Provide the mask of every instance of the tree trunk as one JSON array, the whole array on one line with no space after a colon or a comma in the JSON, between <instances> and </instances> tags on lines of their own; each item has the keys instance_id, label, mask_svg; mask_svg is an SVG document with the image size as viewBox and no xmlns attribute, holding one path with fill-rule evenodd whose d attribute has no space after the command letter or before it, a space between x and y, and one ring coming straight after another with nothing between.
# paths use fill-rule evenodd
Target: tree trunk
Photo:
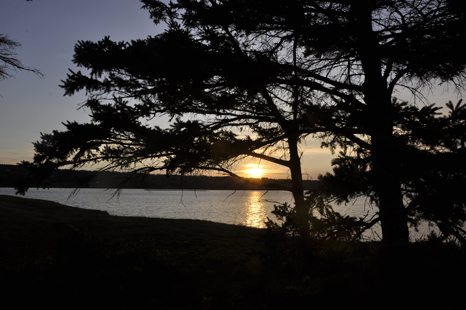
<instances>
[{"instance_id":1,"label":"tree trunk","mask_svg":"<svg viewBox=\"0 0 466 310\"><path fill-rule=\"evenodd\" d=\"M303 241L307 242L310 238L310 231L308 219L308 214L309 210L305 203L303 183L300 157L298 151L298 141L296 137L289 137L288 140L290 156L290 167L292 189L291 190L295 202L296 214L297 212L298 229L300 237Z\"/></svg>"},{"instance_id":2,"label":"tree trunk","mask_svg":"<svg viewBox=\"0 0 466 310\"><path fill-rule=\"evenodd\" d=\"M382 232L383 236L383 242L387 244L405 244L409 242L409 233L407 223L407 215L404 207L399 176L399 168L397 157L394 153L397 149L392 145L388 144L378 147L379 141L373 141L372 162L372 170L374 189L378 197L379 203L379 208Z\"/></svg>"},{"instance_id":3,"label":"tree trunk","mask_svg":"<svg viewBox=\"0 0 466 310\"><path fill-rule=\"evenodd\" d=\"M356 1L351 8L354 18L355 32L359 45L358 53L360 57L365 79L363 87L364 100L366 104L366 121L363 126L371 138L372 183L378 198L381 223L384 243L391 244L399 243L404 244L409 242L409 233L407 225L407 215L404 207L401 189L400 171L401 167L399 157L404 155L399 153L393 133L394 121L391 100L392 95L387 86L386 77L382 76L383 68L378 40L372 27L372 8L365 3Z\"/></svg>"},{"instance_id":4,"label":"tree trunk","mask_svg":"<svg viewBox=\"0 0 466 310\"><path fill-rule=\"evenodd\" d=\"M393 133L394 124L392 107L390 95L387 91L384 83L374 84L365 92L365 99L368 104L368 120L366 125L371 137L371 158L372 164L371 175L373 188L378 198L381 224L383 237L383 242L389 244L405 244L409 242L409 233L407 223L407 215L404 206L401 185L401 162L400 158L404 155L401 153Z\"/></svg>"},{"instance_id":5,"label":"tree trunk","mask_svg":"<svg viewBox=\"0 0 466 310\"><path fill-rule=\"evenodd\" d=\"M387 92L385 83L371 84L370 89L366 91L365 99L368 104L368 131L371 137L371 157L372 165L371 174L374 190L378 197L380 216L383 238L383 242L389 244L405 244L409 242L409 233L407 223L407 215L404 206L401 185L401 157L404 155L401 153L393 133L394 121L390 94Z\"/></svg>"}]
</instances>

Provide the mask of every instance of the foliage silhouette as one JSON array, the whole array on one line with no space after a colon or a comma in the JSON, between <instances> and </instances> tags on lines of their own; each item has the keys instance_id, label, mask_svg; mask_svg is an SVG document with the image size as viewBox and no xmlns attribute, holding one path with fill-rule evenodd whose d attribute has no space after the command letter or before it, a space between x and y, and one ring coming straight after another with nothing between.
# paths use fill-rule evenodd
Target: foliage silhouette
<instances>
[{"instance_id":1,"label":"foliage silhouette","mask_svg":"<svg viewBox=\"0 0 466 310\"><path fill-rule=\"evenodd\" d=\"M464 12L458 1L433 0L411 1L266 1L262 0L196 1L180 0L167 4L161 1L142 0L155 23L166 23L166 30L159 35L129 42L114 42L107 37L98 42L79 41L75 48L74 63L88 72L70 72L62 85L67 96L85 90L89 97L83 106L89 109L92 120L89 124L65 123L66 131L43 134L35 146L34 163L22 163L41 174L60 167L78 168L86 164L107 163L101 170L124 169L146 173L159 170L184 174L202 170L223 172L235 176L231 169L236 160L250 156L289 168L299 235L306 240L310 235L309 216L316 208L306 202L303 194L300 145L309 135L321 138L325 147L344 150L335 161L334 175L322 176L324 184L318 195L327 202L333 199L344 201L362 195L369 195L378 207L384 242L391 243L408 243L408 222L417 223L419 219L427 219L439 226L457 227L449 234L458 234L458 226L463 220L464 202L444 196L435 206L427 203L436 191L449 192L441 187L464 174L464 169L454 172L452 163L459 164L463 148L453 148L463 136L460 124L464 122L463 106L459 103L447 117L435 117L435 106L420 108L408 103L399 104L393 97L405 87L418 96L423 88L436 81L463 84L465 64L462 51ZM150 120L161 115L170 116L171 126L164 129L151 125ZM455 220L442 210L450 209L461 215ZM421 166L419 158L428 163Z\"/></svg>"}]
</instances>

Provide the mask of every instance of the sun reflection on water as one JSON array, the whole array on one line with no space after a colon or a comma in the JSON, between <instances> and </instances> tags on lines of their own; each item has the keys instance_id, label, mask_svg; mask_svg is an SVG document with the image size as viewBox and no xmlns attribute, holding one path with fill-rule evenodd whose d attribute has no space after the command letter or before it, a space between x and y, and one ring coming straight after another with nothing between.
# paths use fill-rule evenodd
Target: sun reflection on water
<instances>
[{"instance_id":1,"label":"sun reflection on water","mask_svg":"<svg viewBox=\"0 0 466 310\"><path fill-rule=\"evenodd\" d=\"M255 192L251 192L250 196L247 201L247 205L245 209L246 215L245 213L246 220L245 225L250 227L261 228L265 228L266 226L264 220L267 216L265 207L262 198L263 194L260 192L253 191Z\"/></svg>"}]
</instances>

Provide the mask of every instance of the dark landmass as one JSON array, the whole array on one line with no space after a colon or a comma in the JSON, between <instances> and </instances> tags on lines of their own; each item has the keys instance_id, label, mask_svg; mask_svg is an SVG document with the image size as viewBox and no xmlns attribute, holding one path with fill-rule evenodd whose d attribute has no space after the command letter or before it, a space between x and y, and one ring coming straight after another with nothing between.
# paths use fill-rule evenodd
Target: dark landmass
<instances>
[{"instance_id":1,"label":"dark landmass","mask_svg":"<svg viewBox=\"0 0 466 310\"><path fill-rule=\"evenodd\" d=\"M155 175L136 175L128 180L128 174L119 172L105 172L95 175L90 171L74 171L60 170L53 173L47 184L48 187L69 188L77 187L102 188L137 188L160 189L201 189L224 190L287 190L291 188L291 181L283 179L255 178L242 178L205 176ZM27 175L27 170L23 167L15 165L6 165L0 164L0 187L16 187L25 182ZM308 180L303 183L306 190L312 189L319 185L319 181Z\"/></svg>"},{"instance_id":2,"label":"dark landmass","mask_svg":"<svg viewBox=\"0 0 466 310\"><path fill-rule=\"evenodd\" d=\"M0 195L0 290L2 294L1 304L6 309L217 309L299 309L303 308L348 309L459 309L464 302L466 267L465 250L459 247L434 240L412 244L408 248L385 249L378 243L348 243L316 242L304 253L301 246L290 239L271 234L267 230L195 220L178 220L111 216L102 211L78 209L47 201Z\"/></svg>"}]
</instances>

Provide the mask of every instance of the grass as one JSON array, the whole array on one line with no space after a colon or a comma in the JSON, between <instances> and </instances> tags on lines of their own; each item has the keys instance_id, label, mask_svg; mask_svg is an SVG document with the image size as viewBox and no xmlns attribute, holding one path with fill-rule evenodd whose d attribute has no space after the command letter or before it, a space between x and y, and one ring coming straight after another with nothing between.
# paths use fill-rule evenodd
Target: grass
<instances>
[{"instance_id":1,"label":"grass","mask_svg":"<svg viewBox=\"0 0 466 310\"><path fill-rule=\"evenodd\" d=\"M439 302L447 310L463 299L462 294L465 288L466 261L463 249L433 241L413 245L394 254L380 248L380 244L358 243L342 246L338 244L313 244L311 256L291 240L269 235L265 230L194 220L176 220L110 216L105 212L74 208L47 201L7 196L0 196L0 290L3 304L14 305L3 309L28 309L45 306L49 309L264 309L291 309L304 306L315 307L358 309L395 309L401 305L432 310Z\"/></svg>"}]
</instances>

